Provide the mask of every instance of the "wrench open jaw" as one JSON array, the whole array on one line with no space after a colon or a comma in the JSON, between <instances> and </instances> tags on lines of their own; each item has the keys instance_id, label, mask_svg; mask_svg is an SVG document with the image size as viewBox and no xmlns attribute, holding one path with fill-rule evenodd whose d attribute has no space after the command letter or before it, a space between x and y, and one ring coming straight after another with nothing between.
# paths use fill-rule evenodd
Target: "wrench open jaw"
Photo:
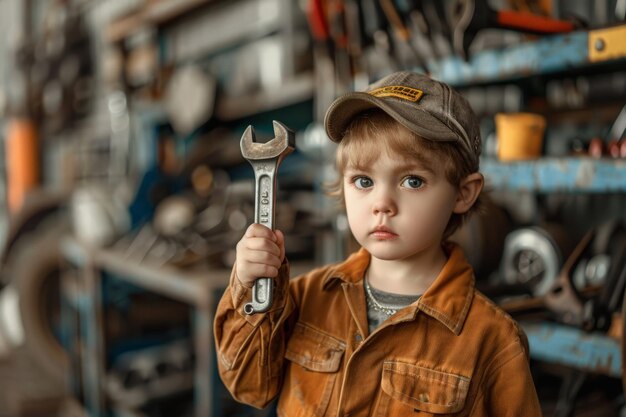
<instances>
[{"instance_id":1,"label":"wrench open jaw","mask_svg":"<svg viewBox=\"0 0 626 417\"><path fill-rule=\"evenodd\" d=\"M240 144L242 155L252 165L255 176L255 222L274 230L277 170L283 159L295 149L295 133L279 122L273 120L273 125L275 137L266 143L260 143L256 141L253 127L249 125L242 136ZM255 281L252 292L252 301L244 305L244 312L249 315L268 311L272 307L273 297L273 278L261 277Z\"/></svg>"},{"instance_id":2,"label":"wrench open jaw","mask_svg":"<svg viewBox=\"0 0 626 417\"><path fill-rule=\"evenodd\" d=\"M249 161L253 161L266 159L279 158L278 164L286 156L295 149L295 135L293 131L278 121L273 121L274 138L265 143L259 143L256 138L254 129L251 125L247 127L241 138L241 151L244 158Z\"/></svg>"}]
</instances>

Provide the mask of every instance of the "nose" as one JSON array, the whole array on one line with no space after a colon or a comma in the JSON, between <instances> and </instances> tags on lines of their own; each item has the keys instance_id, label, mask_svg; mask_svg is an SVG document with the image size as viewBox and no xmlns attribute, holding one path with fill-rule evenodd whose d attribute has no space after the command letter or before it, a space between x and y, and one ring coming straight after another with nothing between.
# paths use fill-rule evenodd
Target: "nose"
<instances>
[{"instance_id":1,"label":"nose","mask_svg":"<svg viewBox=\"0 0 626 417\"><path fill-rule=\"evenodd\" d=\"M397 207L394 199L390 192L386 190L380 190L375 196L375 200L372 207L373 212L375 215L384 214L390 216L395 215L397 211Z\"/></svg>"}]
</instances>

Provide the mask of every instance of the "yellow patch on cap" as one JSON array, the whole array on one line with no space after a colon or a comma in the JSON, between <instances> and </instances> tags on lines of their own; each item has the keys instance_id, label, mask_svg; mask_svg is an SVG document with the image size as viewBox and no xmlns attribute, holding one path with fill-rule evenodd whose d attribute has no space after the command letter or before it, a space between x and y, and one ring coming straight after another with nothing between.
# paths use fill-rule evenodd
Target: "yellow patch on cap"
<instances>
[{"instance_id":1,"label":"yellow patch on cap","mask_svg":"<svg viewBox=\"0 0 626 417\"><path fill-rule=\"evenodd\" d=\"M423 91L421 90L404 86L386 86L367 92L371 95L378 97L394 97L414 102L417 102L423 95Z\"/></svg>"}]
</instances>

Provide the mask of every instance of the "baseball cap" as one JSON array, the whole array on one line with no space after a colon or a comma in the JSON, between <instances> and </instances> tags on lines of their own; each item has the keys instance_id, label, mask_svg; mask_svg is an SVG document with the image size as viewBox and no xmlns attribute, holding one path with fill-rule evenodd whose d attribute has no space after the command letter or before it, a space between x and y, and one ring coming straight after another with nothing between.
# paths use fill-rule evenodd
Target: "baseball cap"
<instances>
[{"instance_id":1,"label":"baseball cap","mask_svg":"<svg viewBox=\"0 0 626 417\"><path fill-rule=\"evenodd\" d=\"M352 119L360 113L370 109L379 108L401 124L424 139L435 141L457 142L474 165L478 168L481 145L479 122L466 99L446 84L432 79L427 75L405 71L401 71L389 75L372 84L363 92L354 92L346 94L336 99L327 110L324 123L327 134L333 142L340 142Z\"/></svg>"}]
</instances>

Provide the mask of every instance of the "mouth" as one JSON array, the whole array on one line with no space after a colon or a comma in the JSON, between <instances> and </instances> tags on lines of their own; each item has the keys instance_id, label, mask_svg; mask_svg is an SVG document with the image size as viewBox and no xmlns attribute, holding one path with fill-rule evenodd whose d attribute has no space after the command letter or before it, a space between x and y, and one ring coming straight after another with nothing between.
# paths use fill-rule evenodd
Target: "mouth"
<instances>
[{"instance_id":1,"label":"mouth","mask_svg":"<svg viewBox=\"0 0 626 417\"><path fill-rule=\"evenodd\" d=\"M384 226L378 226L370 232L370 236L380 240L385 240L394 239L398 237L398 235L389 228Z\"/></svg>"}]
</instances>

